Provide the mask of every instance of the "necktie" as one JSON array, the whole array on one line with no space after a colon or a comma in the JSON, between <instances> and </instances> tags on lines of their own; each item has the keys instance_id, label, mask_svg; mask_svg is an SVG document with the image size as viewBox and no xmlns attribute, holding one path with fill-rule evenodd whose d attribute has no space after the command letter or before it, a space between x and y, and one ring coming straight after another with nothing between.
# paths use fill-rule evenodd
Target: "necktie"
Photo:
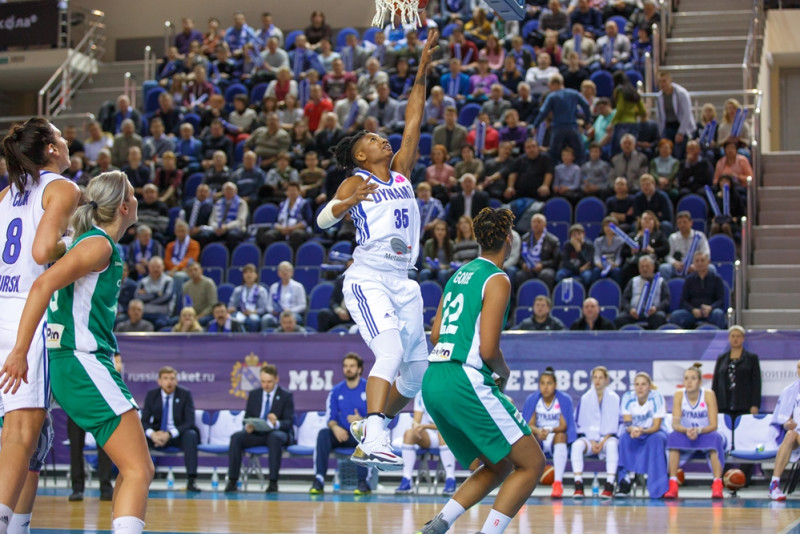
<instances>
[{"instance_id":1,"label":"necktie","mask_svg":"<svg viewBox=\"0 0 800 534\"><path fill-rule=\"evenodd\" d=\"M188 224L190 228L195 228L199 214L199 210L201 206L201 203L195 199L190 215L189 219Z\"/></svg>"},{"instance_id":2,"label":"necktie","mask_svg":"<svg viewBox=\"0 0 800 534\"><path fill-rule=\"evenodd\" d=\"M266 396L266 401L264 405L263 412L261 418L266 420L268 415L270 411L271 404L270 399L271 397L271 393L267 393Z\"/></svg>"},{"instance_id":3,"label":"necktie","mask_svg":"<svg viewBox=\"0 0 800 534\"><path fill-rule=\"evenodd\" d=\"M162 416L160 428L161 431L167 431L168 427L168 422L170 406L170 395L167 395L163 402L162 412Z\"/></svg>"}]
</instances>

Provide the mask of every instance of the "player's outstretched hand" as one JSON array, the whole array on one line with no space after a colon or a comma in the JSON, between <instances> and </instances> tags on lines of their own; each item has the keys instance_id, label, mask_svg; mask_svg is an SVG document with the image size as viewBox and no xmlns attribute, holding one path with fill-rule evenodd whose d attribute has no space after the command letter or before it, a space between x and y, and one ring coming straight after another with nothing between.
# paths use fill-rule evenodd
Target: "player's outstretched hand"
<instances>
[{"instance_id":1,"label":"player's outstretched hand","mask_svg":"<svg viewBox=\"0 0 800 534\"><path fill-rule=\"evenodd\" d=\"M347 203L352 207L353 207L359 204L363 201L375 201L369 196L376 192L379 186L375 183L371 181L371 176L359 184L356 188L352 195L348 198Z\"/></svg>"},{"instance_id":2,"label":"player's outstretched hand","mask_svg":"<svg viewBox=\"0 0 800 534\"><path fill-rule=\"evenodd\" d=\"M27 376L28 366L26 353L13 350L8 356L2 369L0 369L0 389L6 394L10 393L15 394L23 382L28 383Z\"/></svg>"},{"instance_id":3,"label":"player's outstretched hand","mask_svg":"<svg viewBox=\"0 0 800 534\"><path fill-rule=\"evenodd\" d=\"M427 36L426 43L420 56L420 67L426 66L432 59L433 54L438 47L439 38L439 34L437 30L430 30Z\"/></svg>"}]
</instances>

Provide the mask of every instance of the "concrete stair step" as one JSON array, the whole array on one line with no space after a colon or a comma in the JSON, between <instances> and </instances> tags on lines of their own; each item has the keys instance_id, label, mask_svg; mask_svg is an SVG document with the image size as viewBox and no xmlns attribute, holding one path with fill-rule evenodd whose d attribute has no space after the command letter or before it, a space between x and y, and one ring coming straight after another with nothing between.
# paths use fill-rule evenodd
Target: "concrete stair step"
<instances>
[{"instance_id":1,"label":"concrete stair step","mask_svg":"<svg viewBox=\"0 0 800 534\"><path fill-rule=\"evenodd\" d=\"M743 310L743 323L746 328L757 329L797 329L800 325L800 309L751 309L747 310Z\"/></svg>"},{"instance_id":2,"label":"concrete stair step","mask_svg":"<svg viewBox=\"0 0 800 534\"><path fill-rule=\"evenodd\" d=\"M675 14L673 24L673 37L675 36L674 30L689 27L708 27L721 26L729 30L730 35L736 35L741 28L747 34L752 16L752 12L745 10L726 10L724 11L709 11L695 12L683 14L679 13Z\"/></svg>"},{"instance_id":3,"label":"concrete stair step","mask_svg":"<svg viewBox=\"0 0 800 534\"><path fill-rule=\"evenodd\" d=\"M763 178L764 187L795 187L800 186L800 177L798 177L797 170L800 166L800 160L794 170L776 171L765 170Z\"/></svg>"},{"instance_id":4,"label":"concrete stair step","mask_svg":"<svg viewBox=\"0 0 800 534\"><path fill-rule=\"evenodd\" d=\"M762 225L793 225L800 224L800 211L795 210L791 211L763 211L759 213L758 222Z\"/></svg>"},{"instance_id":5,"label":"concrete stair step","mask_svg":"<svg viewBox=\"0 0 800 534\"><path fill-rule=\"evenodd\" d=\"M800 294L800 279L788 278L757 278L748 280L749 291L751 296L757 293L780 293L784 292L795 294ZM752 305L752 300L749 306L752 308L757 307Z\"/></svg>"},{"instance_id":6,"label":"concrete stair step","mask_svg":"<svg viewBox=\"0 0 800 534\"><path fill-rule=\"evenodd\" d=\"M717 25L713 22L708 22L704 25L678 27L674 26L671 37L674 38L700 37L706 36L711 37L724 37L746 35L748 31L749 24L737 24L733 26L723 26Z\"/></svg>"},{"instance_id":7,"label":"concrete stair step","mask_svg":"<svg viewBox=\"0 0 800 534\"><path fill-rule=\"evenodd\" d=\"M800 201L800 186L796 187L787 186L789 187L759 187L758 192L759 203L762 199L777 200L785 200Z\"/></svg>"},{"instance_id":8,"label":"concrete stair step","mask_svg":"<svg viewBox=\"0 0 800 534\"><path fill-rule=\"evenodd\" d=\"M679 7L680 11L674 15L694 12L715 11L721 11L727 9L745 10L752 11L752 0L703 0L701 1L687 1L681 2Z\"/></svg>"},{"instance_id":9,"label":"concrete stair step","mask_svg":"<svg viewBox=\"0 0 800 534\"><path fill-rule=\"evenodd\" d=\"M725 64L731 63L741 59L743 54L743 50L724 51L722 52L692 53L688 51L677 54L675 54L670 50L667 54L667 63L673 65L706 65L712 60Z\"/></svg>"},{"instance_id":10,"label":"concrete stair step","mask_svg":"<svg viewBox=\"0 0 800 534\"><path fill-rule=\"evenodd\" d=\"M789 249L796 249L800 250L800 234L795 234L794 236L788 237L784 236L774 237L765 237L757 238L754 242L754 249L760 251L777 251Z\"/></svg>"},{"instance_id":11,"label":"concrete stair step","mask_svg":"<svg viewBox=\"0 0 800 534\"><path fill-rule=\"evenodd\" d=\"M781 292L779 293L757 293L752 291L748 297L748 305L750 309L787 309L785 310L797 309L800 304L800 293Z\"/></svg>"},{"instance_id":12,"label":"concrete stair step","mask_svg":"<svg viewBox=\"0 0 800 534\"><path fill-rule=\"evenodd\" d=\"M748 280L757 279L778 279L795 278L800 279L800 266L796 265L768 265L752 265L748 267Z\"/></svg>"},{"instance_id":13,"label":"concrete stair step","mask_svg":"<svg viewBox=\"0 0 800 534\"><path fill-rule=\"evenodd\" d=\"M769 211L790 211L800 208L800 204L797 198L784 198L764 197L758 196L758 207L761 213Z\"/></svg>"},{"instance_id":14,"label":"concrete stair step","mask_svg":"<svg viewBox=\"0 0 800 534\"><path fill-rule=\"evenodd\" d=\"M762 239L775 239L796 237L800 236L800 225L793 225L758 225L753 228L755 241L758 242Z\"/></svg>"},{"instance_id":15,"label":"concrete stair step","mask_svg":"<svg viewBox=\"0 0 800 534\"><path fill-rule=\"evenodd\" d=\"M757 248L753 253L753 260L756 265L795 265L800 264L800 250L774 249L766 249L762 250ZM800 308L800 303L797 304Z\"/></svg>"}]
</instances>

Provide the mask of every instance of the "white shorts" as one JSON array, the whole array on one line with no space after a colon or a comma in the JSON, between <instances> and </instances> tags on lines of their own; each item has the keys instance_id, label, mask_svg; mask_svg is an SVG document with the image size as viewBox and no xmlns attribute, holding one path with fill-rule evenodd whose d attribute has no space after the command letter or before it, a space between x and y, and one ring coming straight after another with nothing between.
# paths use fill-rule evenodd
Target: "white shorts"
<instances>
[{"instance_id":1,"label":"white shorts","mask_svg":"<svg viewBox=\"0 0 800 534\"><path fill-rule=\"evenodd\" d=\"M28 384L23 381L15 394L0 392L0 416L15 410L29 408L37 408L48 409L50 405L50 388L47 352L45 348L46 332L46 323L43 319L38 326L27 355L28 370L27 377ZM2 323L0 327L0 369L5 363L6 359L16 342L18 323Z\"/></svg>"},{"instance_id":2,"label":"white shorts","mask_svg":"<svg viewBox=\"0 0 800 534\"><path fill-rule=\"evenodd\" d=\"M540 443L543 453L553 455L553 444L555 433L550 432L544 441Z\"/></svg>"},{"instance_id":3,"label":"white shorts","mask_svg":"<svg viewBox=\"0 0 800 534\"><path fill-rule=\"evenodd\" d=\"M612 436L607 439L604 444L603 447L598 455L599 459L603 460L606 458L607 448L611 442L618 445L619 440L616 436ZM586 436L582 436L577 438L585 443L585 447L584 456L592 456L592 449L591 442Z\"/></svg>"},{"instance_id":4,"label":"white shorts","mask_svg":"<svg viewBox=\"0 0 800 534\"><path fill-rule=\"evenodd\" d=\"M405 277L405 273L394 274L377 271L368 267L353 264L346 272L343 292L347 309L357 326L362 337L368 346L377 335L387 330L396 329L400 332L403 349L403 361L427 360L428 350L423 321L423 304L419 283Z\"/></svg>"}]
</instances>

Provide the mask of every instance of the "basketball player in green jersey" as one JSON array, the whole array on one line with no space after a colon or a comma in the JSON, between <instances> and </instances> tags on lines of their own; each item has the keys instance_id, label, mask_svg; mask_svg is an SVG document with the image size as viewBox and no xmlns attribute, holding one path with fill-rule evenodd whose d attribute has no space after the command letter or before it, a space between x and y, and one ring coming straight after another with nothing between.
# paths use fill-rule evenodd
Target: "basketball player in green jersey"
<instances>
[{"instance_id":1,"label":"basketball player in green jersey","mask_svg":"<svg viewBox=\"0 0 800 534\"><path fill-rule=\"evenodd\" d=\"M121 471L115 485L112 508L114 533L139 534L143 531L149 485L154 471L143 429L137 414L137 405L114 365L117 344L113 332L123 267L116 243L137 220L137 202L133 188L123 172L115 171L99 175L90 182L86 191L87 203L76 210L72 224L76 236L70 250L34 282L23 309L16 341L8 359L25 358L41 316L47 311L47 345L53 394L66 413L83 429L91 433ZM0 387L13 393L28 376L26 371L5 372Z\"/></svg>"},{"instance_id":2,"label":"basketball player in green jersey","mask_svg":"<svg viewBox=\"0 0 800 534\"><path fill-rule=\"evenodd\" d=\"M500 336L508 314L510 283L501 266L511 251L513 214L508 210L485 208L474 219L474 232L482 250L481 256L460 268L446 284L431 332L434 348L429 357L430 366L424 375L422 389L423 399L437 427L460 463L465 466L480 458L482 462L436 517L419 530L417 534L440 534L445 532L464 511L482 500L497 486L502 485L482 530L483 534L502 533L535 488L545 465L544 455L519 411L501 391L510 373L499 346Z\"/></svg>"}]
</instances>

